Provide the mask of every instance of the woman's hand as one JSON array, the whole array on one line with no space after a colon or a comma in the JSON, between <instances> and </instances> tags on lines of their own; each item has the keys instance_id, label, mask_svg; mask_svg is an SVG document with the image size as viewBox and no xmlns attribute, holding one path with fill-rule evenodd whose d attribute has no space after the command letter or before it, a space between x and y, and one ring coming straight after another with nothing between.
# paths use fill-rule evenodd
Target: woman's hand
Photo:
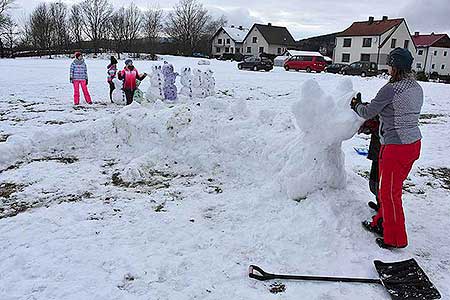
<instances>
[{"instance_id":1,"label":"woman's hand","mask_svg":"<svg viewBox=\"0 0 450 300\"><path fill-rule=\"evenodd\" d=\"M362 103L361 97L361 93L357 93L356 97L353 97L351 101L350 106L355 112L357 107L357 106Z\"/></svg>"}]
</instances>

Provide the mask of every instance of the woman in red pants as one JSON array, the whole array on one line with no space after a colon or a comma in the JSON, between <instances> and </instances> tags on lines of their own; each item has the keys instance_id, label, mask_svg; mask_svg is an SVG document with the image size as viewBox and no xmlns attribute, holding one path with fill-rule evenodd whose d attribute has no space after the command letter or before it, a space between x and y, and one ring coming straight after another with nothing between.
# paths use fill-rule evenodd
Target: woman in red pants
<instances>
[{"instance_id":1,"label":"woman in red pants","mask_svg":"<svg viewBox=\"0 0 450 300\"><path fill-rule=\"evenodd\" d=\"M391 77L388 83L382 87L374 99L369 103L363 103L357 98L352 99L351 107L358 115L365 119L370 119L377 115L380 115L380 136L381 146L379 158L379 195L380 206L377 214L373 217L371 222L363 222L364 226L370 231L383 234L383 238L376 238L377 244L383 248L405 248L408 243L402 201L402 191L403 183L410 171L415 160L419 159L421 144L421 133L419 129L418 122L423 102L423 91L421 87L416 81L411 71L413 57L407 49L401 48L396 48L389 54L387 64Z\"/></svg>"}]
</instances>

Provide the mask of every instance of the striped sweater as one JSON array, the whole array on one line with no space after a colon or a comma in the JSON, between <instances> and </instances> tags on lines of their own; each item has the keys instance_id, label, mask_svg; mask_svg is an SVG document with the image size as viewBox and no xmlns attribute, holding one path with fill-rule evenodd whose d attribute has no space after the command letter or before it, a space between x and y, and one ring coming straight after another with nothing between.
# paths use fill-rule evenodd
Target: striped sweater
<instances>
[{"instance_id":1,"label":"striped sweater","mask_svg":"<svg viewBox=\"0 0 450 300\"><path fill-rule=\"evenodd\" d=\"M423 91L420 85L413 79L404 79L398 82L389 83L382 87L374 99L368 104L360 104L355 108L358 115L365 119L370 119L377 115L380 115L380 134L381 144L410 144L415 142L422 138L418 123L421 110L423 103Z\"/></svg>"},{"instance_id":2,"label":"striped sweater","mask_svg":"<svg viewBox=\"0 0 450 300\"><path fill-rule=\"evenodd\" d=\"M87 68L86 63L85 65L84 59L80 60L79 59L75 59L72 63L70 67L70 79L73 80L86 80L88 79Z\"/></svg>"}]
</instances>

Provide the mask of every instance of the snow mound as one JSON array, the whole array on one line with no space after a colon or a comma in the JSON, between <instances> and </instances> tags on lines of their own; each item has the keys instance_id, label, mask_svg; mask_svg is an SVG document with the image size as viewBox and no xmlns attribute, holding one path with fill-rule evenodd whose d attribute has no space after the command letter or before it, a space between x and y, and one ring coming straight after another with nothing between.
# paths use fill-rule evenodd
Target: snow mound
<instances>
[{"instance_id":1,"label":"snow mound","mask_svg":"<svg viewBox=\"0 0 450 300\"><path fill-rule=\"evenodd\" d=\"M278 175L279 182L290 198L297 199L305 198L310 193L326 187L335 188L344 188L346 183L345 157L341 147L343 141L351 138L357 131L363 122L349 107L350 100L355 94L352 83L348 78L338 84L336 92L331 95L326 94L315 80L309 80L303 84L300 99L292 108L299 131L298 136L286 148L288 158L284 166Z\"/></svg>"}]
</instances>

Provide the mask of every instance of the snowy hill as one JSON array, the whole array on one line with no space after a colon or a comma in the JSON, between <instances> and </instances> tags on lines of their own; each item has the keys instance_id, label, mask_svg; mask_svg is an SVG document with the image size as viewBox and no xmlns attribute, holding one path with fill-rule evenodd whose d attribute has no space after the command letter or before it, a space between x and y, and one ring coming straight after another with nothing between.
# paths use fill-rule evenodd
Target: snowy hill
<instances>
[{"instance_id":1,"label":"snowy hill","mask_svg":"<svg viewBox=\"0 0 450 300\"><path fill-rule=\"evenodd\" d=\"M299 274L376 277L372 262L375 258L388 261L416 258L446 299L450 297L450 265L449 236L445 229L450 225L448 137L450 101L450 86L424 82L425 102L421 119L421 129L424 137L422 154L405 186L404 201L410 244L405 250L387 251L376 247L373 236L362 229L359 222L372 214L366 203L372 199L365 176L371 163L352 149L369 145L367 136L355 136L340 146L341 141L351 137L359 123L350 110L339 104L358 90L368 101L386 81L379 78L364 78L274 70L270 72L239 71L235 63L212 61L210 66L197 66L198 59L166 57L178 71L184 66L211 68L216 76L216 96L203 99L183 99L177 104L132 105L126 108L109 103L105 60L87 60L93 106L72 107L72 89L68 80L69 60L26 59L2 60L0 86L0 299L324 299L390 299L382 287L366 285L284 282L286 290L274 296L270 291L272 282L261 283L247 278L248 264L258 264L271 271ZM323 150L331 144L340 150L330 156L342 158L334 170L326 163L319 166L307 162L329 158ZM135 66L141 73L162 62L135 61ZM319 89L301 90L306 81L309 87L317 82ZM145 91L149 83L145 79L140 87ZM329 124L321 129L308 124ZM340 139L325 143L338 135Z\"/></svg>"}]
</instances>

